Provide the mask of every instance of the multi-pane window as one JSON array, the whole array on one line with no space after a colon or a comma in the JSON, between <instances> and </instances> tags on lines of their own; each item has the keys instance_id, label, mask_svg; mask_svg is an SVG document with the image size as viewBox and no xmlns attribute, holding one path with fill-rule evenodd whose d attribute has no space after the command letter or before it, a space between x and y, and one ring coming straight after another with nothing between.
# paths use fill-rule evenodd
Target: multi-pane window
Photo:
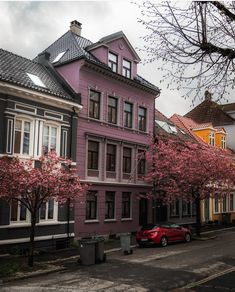
<instances>
[{"instance_id":1,"label":"multi-pane window","mask_svg":"<svg viewBox=\"0 0 235 292\"><path fill-rule=\"evenodd\" d=\"M30 153L30 149L31 127L31 123L27 121L16 119L15 123L14 138L14 153L18 154L22 154L29 155Z\"/></svg>"},{"instance_id":2,"label":"multi-pane window","mask_svg":"<svg viewBox=\"0 0 235 292\"><path fill-rule=\"evenodd\" d=\"M184 202L183 200L182 205L182 215L185 216L189 216L191 213L191 203L189 202Z\"/></svg>"},{"instance_id":3,"label":"multi-pane window","mask_svg":"<svg viewBox=\"0 0 235 292\"><path fill-rule=\"evenodd\" d=\"M142 176L145 175L146 162L145 155L145 151L143 150L138 150L138 175Z\"/></svg>"},{"instance_id":4,"label":"multi-pane window","mask_svg":"<svg viewBox=\"0 0 235 292\"><path fill-rule=\"evenodd\" d=\"M113 171L113 173L116 169L116 145L111 144L107 144L106 162L106 171Z\"/></svg>"},{"instance_id":5,"label":"multi-pane window","mask_svg":"<svg viewBox=\"0 0 235 292\"><path fill-rule=\"evenodd\" d=\"M99 152L99 142L95 141L88 141L88 169L91 169L98 170Z\"/></svg>"},{"instance_id":6,"label":"multi-pane window","mask_svg":"<svg viewBox=\"0 0 235 292\"><path fill-rule=\"evenodd\" d=\"M45 125L43 131L43 143L44 153L48 153L47 152L52 150L56 150L57 143L58 137L57 138L58 132L58 128L54 126L49 125Z\"/></svg>"},{"instance_id":7,"label":"multi-pane window","mask_svg":"<svg viewBox=\"0 0 235 292\"><path fill-rule=\"evenodd\" d=\"M108 65L111 69L112 71L117 73L118 62L118 58L116 54L109 52L108 57Z\"/></svg>"},{"instance_id":8,"label":"multi-pane window","mask_svg":"<svg viewBox=\"0 0 235 292\"><path fill-rule=\"evenodd\" d=\"M86 200L86 220L92 220L97 219L97 191L90 191L87 193Z\"/></svg>"},{"instance_id":9,"label":"multi-pane window","mask_svg":"<svg viewBox=\"0 0 235 292\"><path fill-rule=\"evenodd\" d=\"M226 149L226 138L227 137L223 136L221 138L221 147L222 149Z\"/></svg>"},{"instance_id":10,"label":"multi-pane window","mask_svg":"<svg viewBox=\"0 0 235 292\"><path fill-rule=\"evenodd\" d=\"M170 217L178 217L179 215L179 201L177 201L173 202L170 206Z\"/></svg>"},{"instance_id":11,"label":"multi-pane window","mask_svg":"<svg viewBox=\"0 0 235 292\"><path fill-rule=\"evenodd\" d=\"M234 211L234 194L232 193L231 192L229 201L230 203L230 211Z\"/></svg>"},{"instance_id":12,"label":"multi-pane window","mask_svg":"<svg viewBox=\"0 0 235 292\"><path fill-rule=\"evenodd\" d=\"M146 115L147 117L146 112L147 114L146 108L142 107L139 107L138 112L138 127L140 131L146 131Z\"/></svg>"},{"instance_id":13,"label":"multi-pane window","mask_svg":"<svg viewBox=\"0 0 235 292\"><path fill-rule=\"evenodd\" d=\"M40 220L52 220L56 218L54 218L54 214L55 206L54 199L51 199L47 202L43 202L40 208Z\"/></svg>"},{"instance_id":14,"label":"multi-pane window","mask_svg":"<svg viewBox=\"0 0 235 292\"><path fill-rule=\"evenodd\" d=\"M122 218L130 218L131 216L131 193L129 192L123 192L122 195Z\"/></svg>"},{"instance_id":15,"label":"multi-pane window","mask_svg":"<svg viewBox=\"0 0 235 292\"><path fill-rule=\"evenodd\" d=\"M209 141L210 145L214 146L215 144L215 136L213 132L211 132L209 136Z\"/></svg>"},{"instance_id":16,"label":"multi-pane window","mask_svg":"<svg viewBox=\"0 0 235 292\"><path fill-rule=\"evenodd\" d=\"M131 62L125 59L123 59L123 66L122 75L128 78L131 78Z\"/></svg>"},{"instance_id":17,"label":"multi-pane window","mask_svg":"<svg viewBox=\"0 0 235 292\"><path fill-rule=\"evenodd\" d=\"M125 102L124 105L124 126L130 128L132 128L132 124L133 110L133 105L131 103L127 102Z\"/></svg>"},{"instance_id":18,"label":"multi-pane window","mask_svg":"<svg viewBox=\"0 0 235 292\"><path fill-rule=\"evenodd\" d=\"M219 212L219 199L218 194L215 194L214 199L214 212L217 213Z\"/></svg>"},{"instance_id":19,"label":"multi-pane window","mask_svg":"<svg viewBox=\"0 0 235 292\"><path fill-rule=\"evenodd\" d=\"M11 212L10 221L13 222L26 222L27 220L27 209L20 201L16 200L12 200L11 203Z\"/></svg>"},{"instance_id":20,"label":"multi-pane window","mask_svg":"<svg viewBox=\"0 0 235 292\"><path fill-rule=\"evenodd\" d=\"M115 192L108 191L106 192L105 201L105 219L114 219L115 215Z\"/></svg>"},{"instance_id":21,"label":"multi-pane window","mask_svg":"<svg viewBox=\"0 0 235 292\"><path fill-rule=\"evenodd\" d=\"M123 173L131 173L131 163L132 149L127 147L124 147L123 150Z\"/></svg>"},{"instance_id":22,"label":"multi-pane window","mask_svg":"<svg viewBox=\"0 0 235 292\"><path fill-rule=\"evenodd\" d=\"M113 124L117 124L117 120L118 102L117 98L112 97L108 97L108 122Z\"/></svg>"},{"instance_id":23,"label":"multi-pane window","mask_svg":"<svg viewBox=\"0 0 235 292\"><path fill-rule=\"evenodd\" d=\"M89 113L89 117L96 119L100 119L100 93L92 90L90 90L90 96Z\"/></svg>"}]
</instances>

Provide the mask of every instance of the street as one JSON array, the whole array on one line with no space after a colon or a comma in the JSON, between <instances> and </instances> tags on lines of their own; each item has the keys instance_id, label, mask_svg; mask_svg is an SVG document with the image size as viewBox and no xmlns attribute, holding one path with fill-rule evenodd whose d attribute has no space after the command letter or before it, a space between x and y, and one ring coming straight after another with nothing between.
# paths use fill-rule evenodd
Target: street
<instances>
[{"instance_id":1,"label":"street","mask_svg":"<svg viewBox=\"0 0 235 292\"><path fill-rule=\"evenodd\" d=\"M4 292L29 291L37 292L48 291L70 292L75 291L136 291L140 292L149 291L184 291L184 288L188 288L188 291L235 291L235 250L234 246L235 240L235 229L217 232L217 238L204 241L195 240L190 243L181 243L169 245L165 248L156 247L140 248L134 249L134 254L126 256L121 255L120 251L111 253L107 255L107 262L102 264L87 267L79 265L73 261L65 263L67 270L62 272L55 273L10 283L0 286L0 291ZM205 277L209 280L204 282Z\"/></svg>"}]
</instances>

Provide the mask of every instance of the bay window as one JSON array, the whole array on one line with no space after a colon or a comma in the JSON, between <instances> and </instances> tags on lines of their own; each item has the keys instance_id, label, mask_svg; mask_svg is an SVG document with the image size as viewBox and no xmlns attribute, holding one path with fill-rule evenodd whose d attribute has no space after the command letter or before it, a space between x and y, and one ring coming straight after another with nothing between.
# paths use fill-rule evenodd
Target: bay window
<instances>
[{"instance_id":1,"label":"bay window","mask_svg":"<svg viewBox=\"0 0 235 292\"><path fill-rule=\"evenodd\" d=\"M53 125L44 125L43 132L43 140L44 154L48 152L48 151L55 150L57 153L58 151L57 147L58 139L58 127L57 127Z\"/></svg>"},{"instance_id":2,"label":"bay window","mask_svg":"<svg viewBox=\"0 0 235 292\"><path fill-rule=\"evenodd\" d=\"M15 120L14 139L14 153L17 154L26 155L30 155L31 141L32 131L31 122L25 120L17 119Z\"/></svg>"}]
</instances>

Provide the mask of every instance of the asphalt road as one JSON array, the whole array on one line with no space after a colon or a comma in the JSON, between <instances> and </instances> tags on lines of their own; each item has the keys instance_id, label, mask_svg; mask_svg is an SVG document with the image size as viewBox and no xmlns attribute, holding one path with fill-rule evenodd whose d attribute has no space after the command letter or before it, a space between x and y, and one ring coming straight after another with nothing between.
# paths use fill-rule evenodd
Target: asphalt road
<instances>
[{"instance_id":1,"label":"asphalt road","mask_svg":"<svg viewBox=\"0 0 235 292\"><path fill-rule=\"evenodd\" d=\"M80 291L78 292L97 291L134 291L138 292L155 291L212 291L216 292L221 291L235 291L235 228L229 230L217 232L217 239L202 241L197 240L190 243L171 244L165 248L156 247L144 248L136 248L132 255L125 256L118 252L108 254L107 262L102 264L87 267L79 265L75 262L70 262L66 263L67 271L60 272L10 283L0 286L0 291L5 292L42 292L46 291L69 292Z\"/></svg>"}]
</instances>

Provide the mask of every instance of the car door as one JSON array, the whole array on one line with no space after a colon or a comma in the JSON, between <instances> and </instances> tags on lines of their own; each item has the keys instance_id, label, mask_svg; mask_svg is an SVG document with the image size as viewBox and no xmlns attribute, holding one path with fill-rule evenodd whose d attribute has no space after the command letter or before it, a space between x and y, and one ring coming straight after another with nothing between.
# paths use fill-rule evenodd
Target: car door
<instances>
[{"instance_id":1,"label":"car door","mask_svg":"<svg viewBox=\"0 0 235 292\"><path fill-rule=\"evenodd\" d=\"M171 224L170 227L171 231L172 241L177 241L182 240L182 232L181 228L182 229L180 225L176 224Z\"/></svg>"}]
</instances>

